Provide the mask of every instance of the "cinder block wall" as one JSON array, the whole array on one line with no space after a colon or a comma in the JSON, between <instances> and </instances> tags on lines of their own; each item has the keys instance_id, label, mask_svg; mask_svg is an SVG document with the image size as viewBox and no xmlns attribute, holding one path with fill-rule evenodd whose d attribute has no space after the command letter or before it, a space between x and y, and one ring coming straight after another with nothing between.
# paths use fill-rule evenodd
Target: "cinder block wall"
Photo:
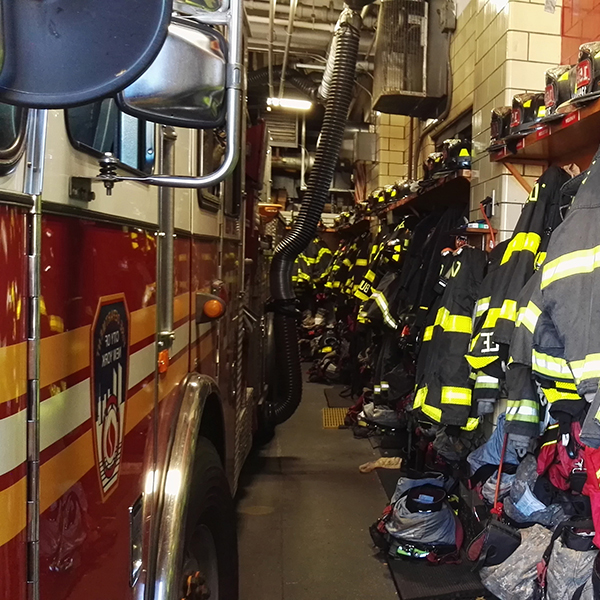
<instances>
[{"instance_id":1,"label":"cinder block wall","mask_svg":"<svg viewBox=\"0 0 600 600\"><path fill-rule=\"evenodd\" d=\"M497 106L511 105L513 94L528 91L544 91L544 72L550 67L561 63L561 20L562 0L558 0L555 13L544 12L544 0L471 0L467 2L458 0L457 13L457 28L452 37L450 51L453 91L449 116L431 133L434 137L455 120L472 111L473 147L472 180L470 205L472 218L479 218L479 202L487 196L494 195L498 204L492 223L500 232L500 239L510 235L528 194L503 165L491 162L485 150L489 144L491 110ZM369 191L381 186L391 184L408 176L409 133L411 119L407 117L381 114L372 116L378 137L377 162L369 171ZM414 147L417 179L422 176L421 163L434 148L431 138L424 139L417 157L417 142L426 123L413 119ZM541 173L540 165L517 166L531 185Z\"/></svg>"},{"instance_id":2,"label":"cinder block wall","mask_svg":"<svg viewBox=\"0 0 600 600\"><path fill-rule=\"evenodd\" d=\"M374 115L375 129L377 136L377 148L376 163L370 168L369 177L369 191L381 187L392 184L397 181L408 177L408 154L409 138L408 129L410 118L405 116L395 115L380 114Z\"/></svg>"}]
</instances>

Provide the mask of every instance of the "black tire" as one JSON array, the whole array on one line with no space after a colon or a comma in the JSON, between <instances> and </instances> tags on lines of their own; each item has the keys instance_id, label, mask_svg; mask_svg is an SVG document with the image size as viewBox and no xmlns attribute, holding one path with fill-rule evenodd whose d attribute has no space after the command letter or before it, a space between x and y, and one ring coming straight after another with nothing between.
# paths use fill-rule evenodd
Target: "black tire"
<instances>
[{"instance_id":1,"label":"black tire","mask_svg":"<svg viewBox=\"0 0 600 600\"><path fill-rule=\"evenodd\" d=\"M211 589L210 600L238 600L238 565L236 515L234 503L220 457L211 442L201 437L198 441L186 520L182 586L183 591L185 578L202 563L202 556L207 556L204 547L208 531L214 543L208 560L212 563L213 553L216 558L218 577L218 593ZM201 572L211 569L200 569Z\"/></svg>"}]
</instances>

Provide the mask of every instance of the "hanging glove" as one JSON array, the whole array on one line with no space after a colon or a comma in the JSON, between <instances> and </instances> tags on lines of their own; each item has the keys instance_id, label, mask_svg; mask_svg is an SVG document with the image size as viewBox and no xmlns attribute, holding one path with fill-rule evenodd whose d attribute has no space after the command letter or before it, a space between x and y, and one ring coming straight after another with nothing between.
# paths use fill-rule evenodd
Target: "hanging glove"
<instances>
[{"instance_id":1,"label":"hanging glove","mask_svg":"<svg viewBox=\"0 0 600 600\"><path fill-rule=\"evenodd\" d=\"M514 448L518 456L522 458L527 454L531 441L531 437L522 434L508 433L508 441L510 445Z\"/></svg>"},{"instance_id":2,"label":"hanging glove","mask_svg":"<svg viewBox=\"0 0 600 600\"><path fill-rule=\"evenodd\" d=\"M481 417L487 414L492 414L494 411L494 407L495 401L492 399L478 399L477 410L477 415Z\"/></svg>"}]
</instances>

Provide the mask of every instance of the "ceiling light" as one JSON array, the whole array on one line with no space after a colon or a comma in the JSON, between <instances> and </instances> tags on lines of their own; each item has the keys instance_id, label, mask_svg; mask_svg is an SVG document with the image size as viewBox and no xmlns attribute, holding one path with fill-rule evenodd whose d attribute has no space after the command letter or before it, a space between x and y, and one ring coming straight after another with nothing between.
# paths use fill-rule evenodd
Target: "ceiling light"
<instances>
[{"instance_id":1,"label":"ceiling light","mask_svg":"<svg viewBox=\"0 0 600 600\"><path fill-rule=\"evenodd\" d=\"M301 110L305 111L312 108L312 102L305 100L294 99L284 98L267 98L267 106L273 107L277 107L289 109Z\"/></svg>"}]
</instances>

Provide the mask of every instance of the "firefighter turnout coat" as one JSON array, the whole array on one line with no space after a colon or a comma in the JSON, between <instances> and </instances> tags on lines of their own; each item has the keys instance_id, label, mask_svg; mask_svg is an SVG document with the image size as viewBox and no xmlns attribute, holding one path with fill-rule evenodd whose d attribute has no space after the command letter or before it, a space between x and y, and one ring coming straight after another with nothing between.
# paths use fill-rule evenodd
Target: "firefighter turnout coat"
<instances>
[{"instance_id":1,"label":"firefighter turnout coat","mask_svg":"<svg viewBox=\"0 0 600 600\"><path fill-rule=\"evenodd\" d=\"M486 252L470 247L463 247L455 252L453 259L440 282L443 292L428 315L422 337L423 346L419 355L417 367L418 379L413 408L431 421L447 425L459 426L471 430L477 427L479 421L472 413L472 394L473 384L468 363L465 357L471 336L473 311L484 275L487 259Z\"/></svg>"}]
</instances>

